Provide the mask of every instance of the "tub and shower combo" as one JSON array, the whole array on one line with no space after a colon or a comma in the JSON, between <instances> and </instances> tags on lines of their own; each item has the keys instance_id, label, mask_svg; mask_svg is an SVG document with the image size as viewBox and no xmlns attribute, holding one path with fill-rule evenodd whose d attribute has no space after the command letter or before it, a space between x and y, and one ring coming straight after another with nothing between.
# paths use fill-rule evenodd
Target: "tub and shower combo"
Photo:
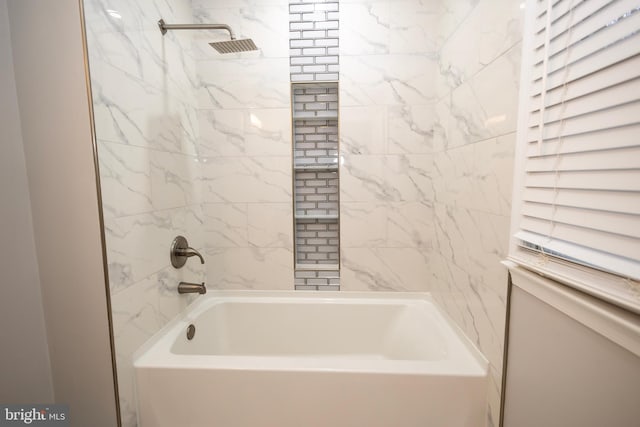
<instances>
[{"instance_id":1,"label":"tub and shower combo","mask_svg":"<svg viewBox=\"0 0 640 427\"><path fill-rule=\"evenodd\" d=\"M160 331L136 353L134 362L140 426L303 427L454 427L459 426L478 427L486 425L487 362L440 310L427 293L271 292L245 291L214 291L200 297L181 314Z\"/></svg>"},{"instance_id":2,"label":"tub and shower combo","mask_svg":"<svg viewBox=\"0 0 640 427\"><path fill-rule=\"evenodd\" d=\"M135 379L139 425L143 427L432 427L481 427L486 425L487 362L437 307L427 293L378 293L218 291L199 296L184 312L168 324L138 350L134 358ZM169 30L223 29L229 32L230 41L210 43L218 52L225 53L257 49L252 40L238 40L229 26L222 24L168 24L160 20L158 25L163 35ZM180 268L190 256L198 256L203 264L203 257L179 235L170 247L173 267ZM180 283L180 292L204 292L204 285Z\"/></svg>"}]
</instances>

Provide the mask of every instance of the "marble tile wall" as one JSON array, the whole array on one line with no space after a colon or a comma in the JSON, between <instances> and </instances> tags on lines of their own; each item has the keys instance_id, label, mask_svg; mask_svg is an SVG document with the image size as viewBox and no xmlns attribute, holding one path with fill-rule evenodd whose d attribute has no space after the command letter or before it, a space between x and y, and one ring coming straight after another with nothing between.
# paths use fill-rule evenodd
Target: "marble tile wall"
<instances>
[{"instance_id":1,"label":"marble tile wall","mask_svg":"<svg viewBox=\"0 0 640 427\"><path fill-rule=\"evenodd\" d=\"M227 0L221 1L193 0L195 22L227 23L242 37L252 38L258 47L259 51L220 55L208 46L207 42L228 38L226 32L199 32L194 36L193 49L198 73L197 110L200 137L199 142L202 171L202 197L204 213L204 241L207 263L207 282L216 289L293 289L293 242L291 118L289 75L289 2L282 0Z\"/></svg>"},{"instance_id":2,"label":"marble tile wall","mask_svg":"<svg viewBox=\"0 0 640 427\"><path fill-rule=\"evenodd\" d=\"M435 1L377 0L342 0L341 5L341 202L342 290L431 290L446 311L485 354L491 363L490 425L498 424L505 307L506 272L499 263L507 253L519 73L522 14L519 2L482 0Z\"/></svg>"},{"instance_id":3,"label":"marble tile wall","mask_svg":"<svg viewBox=\"0 0 640 427\"><path fill-rule=\"evenodd\" d=\"M430 263L431 290L440 304L473 342L478 346L490 362L489 425L498 425L507 282L507 270L499 263L507 254L509 234L511 191L518 97L519 69L523 11L519 2L503 0L452 1L449 8L443 9L439 33L440 41L435 89L438 100L435 105L433 142L432 197L434 212L434 232Z\"/></svg>"},{"instance_id":4,"label":"marble tile wall","mask_svg":"<svg viewBox=\"0 0 640 427\"><path fill-rule=\"evenodd\" d=\"M185 235L194 247L203 248L203 213L199 185L201 173L197 147L198 136L195 62L191 54L191 36L187 33L170 32L162 36L156 22L162 17L169 23L192 22L192 11L189 0L148 0L140 1L86 0L84 4L101 182L118 379L123 427L136 426L136 418L133 382L132 355L139 346L185 307L191 298L178 295L177 284L182 280L199 282L204 280L204 268L195 261L189 261L186 268L177 271L170 264L168 251L171 242L177 234Z\"/></svg>"},{"instance_id":5,"label":"marble tile wall","mask_svg":"<svg viewBox=\"0 0 640 427\"><path fill-rule=\"evenodd\" d=\"M435 30L441 11L440 0L341 0L340 5L340 60L341 226L341 290L428 290L430 255L433 243L434 198L433 179L433 130L437 96L434 83L438 68L438 35Z\"/></svg>"}]
</instances>

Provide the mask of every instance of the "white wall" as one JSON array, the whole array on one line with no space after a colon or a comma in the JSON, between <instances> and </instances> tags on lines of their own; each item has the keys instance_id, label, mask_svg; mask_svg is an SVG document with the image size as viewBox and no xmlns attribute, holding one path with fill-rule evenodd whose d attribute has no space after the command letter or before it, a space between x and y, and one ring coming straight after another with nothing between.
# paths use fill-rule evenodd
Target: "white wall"
<instances>
[{"instance_id":1,"label":"white wall","mask_svg":"<svg viewBox=\"0 0 640 427\"><path fill-rule=\"evenodd\" d=\"M84 64L79 3L75 1L17 0L8 2L8 6L16 84L33 219L33 226L49 347L55 402L70 404L74 425L113 426L117 424L109 332L95 173Z\"/></svg>"},{"instance_id":2,"label":"white wall","mask_svg":"<svg viewBox=\"0 0 640 427\"><path fill-rule=\"evenodd\" d=\"M49 356L32 223L31 211L14 75L7 5L6 0L0 0L0 130L0 145L2 149L0 160L0 240L5 243L0 248L0 270L2 274L0 293L0 384L0 402L45 403L54 401Z\"/></svg>"}]
</instances>

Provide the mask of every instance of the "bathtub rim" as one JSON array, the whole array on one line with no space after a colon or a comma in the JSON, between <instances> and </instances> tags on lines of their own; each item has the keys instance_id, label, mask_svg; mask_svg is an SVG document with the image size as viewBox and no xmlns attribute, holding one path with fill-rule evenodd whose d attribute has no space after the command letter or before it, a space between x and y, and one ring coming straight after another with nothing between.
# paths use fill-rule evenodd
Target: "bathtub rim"
<instances>
[{"instance_id":1,"label":"bathtub rim","mask_svg":"<svg viewBox=\"0 0 640 427\"><path fill-rule=\"evenodd\" d=\"M461 329L434 300L429 292L368 292L350 291L224 290L212 290L196 298L182 311L148 339L132 356L134 370L139 369L234 369L262 371L301 371L396 374L405 375L433 375L487 377L489 369L488 361ZM455 354L452 359L430 361L400 360L375 360L340 358L285 356L204 355L194 354L175 354L170 351L171 343L159 343L164 339L171 342L194 318L211 306L217 303L240 301L247 302L258 299L273 299L282 302L288 300L304 300L310 303L323 302L346 303L355 300L364 304L371 300L378 304L426 304L439 315L453 334L456 340L466 351L466 355ZM167 360L159 361L157 356L149 353L166 351ZM188 359L189 363L183 363L184 359ZM171 334L171 340L166 337Z\"/></svg>"}]
</instances>

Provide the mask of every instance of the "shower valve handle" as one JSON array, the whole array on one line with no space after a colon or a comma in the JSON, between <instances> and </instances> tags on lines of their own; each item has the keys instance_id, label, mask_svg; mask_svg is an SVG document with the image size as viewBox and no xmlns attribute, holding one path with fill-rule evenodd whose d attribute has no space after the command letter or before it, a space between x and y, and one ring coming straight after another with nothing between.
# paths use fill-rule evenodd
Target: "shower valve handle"
<instances>
[{"instance_id":1,"label":"shower valve handle","mask_svg":"<svg viewBox=\"0 0 640 427\"><path fill-rule=\"evenodd\" d=\"M200 258L201 264L204 264L204 260L201 254L196 250L190 247L189 247L185 249L177 249L175 254L179 257L187 257L196 256Z\"/></svg>"},{"instance_id":2,"label":"shower valve handle","mask_svg":"<svg viewBox=\"0 0 640 427\"><path fill-rule=\"evenodd\" d=\"M177 236L173 241L171 245L170 254L171 263L173 267L177 268L181 268L186 262L187 258L194 256L197 256L200 260L202 265L204 263L204 259L200 253L196 250L189 246L188 242L185 237L181 236Z\"/></svg>"}]
</instances>

